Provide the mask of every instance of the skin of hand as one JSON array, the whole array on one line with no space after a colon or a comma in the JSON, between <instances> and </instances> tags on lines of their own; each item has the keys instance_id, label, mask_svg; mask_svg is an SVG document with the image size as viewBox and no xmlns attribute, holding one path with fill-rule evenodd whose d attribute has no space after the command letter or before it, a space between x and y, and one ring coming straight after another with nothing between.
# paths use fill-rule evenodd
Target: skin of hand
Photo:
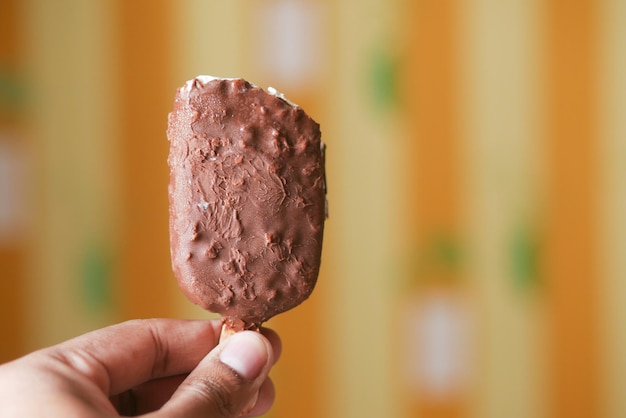
<instances>
[{"instance_id":1,"label":"skin of hand","mask_svg":"<svg viewBox=\"0 0 626 418\"><path fill-rule=\"evenodd\" d=\"M218 344L222 321L194 321L167 319L147 319L130 321L94 331L54 346L37 351L0 366L0 417L64 417L98 418L140 415L153 418L224 418L261 415L270 408L274 397L274 388L267 374L280 355L281 343L277 333L265 328L260 332L244 331L233 335Z\"/></svg>"}]
</instances>

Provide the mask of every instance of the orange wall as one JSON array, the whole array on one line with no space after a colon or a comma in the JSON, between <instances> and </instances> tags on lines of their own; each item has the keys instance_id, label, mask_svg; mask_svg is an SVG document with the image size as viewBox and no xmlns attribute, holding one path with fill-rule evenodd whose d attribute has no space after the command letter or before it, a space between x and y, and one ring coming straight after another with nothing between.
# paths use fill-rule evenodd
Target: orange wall
<instances>
[{"instance_id":1,"label":"orange wall","mask_svg":"<svg viewBox=\"0 0 626 418\"><path fill-rule=\"evenodd\" d=\"M2 333L2 344L0 344L0 362L16 357L24 350L23 335L20 319L22 312L25 252L26 243L21 234L17 235L10 231L6 237L0 235L0 329ZM5 78L3 82L9 81L17 83L21 68L20 49L21 45L20 32L17 25L19 21L17 1L9 0L3 2L0 14L0 76ZM20 111L16 103L12 103L13 98L8 94L0 97L0 141L6 141L7 148L24 148L24 138L19 136L24 132L20 125L21 119ZM9 199L11 196L0 196L0 199ZM12 179L19 184L20 179Z\"/></svg>"},{"instance_id":2,"label":"orange wall","mask_svg":"<svg viewBox=\"0 0 626 418\"><path fill-rule=\"evenodd\" d=\"M450 251L462 251L464 236L461 228L462 200L461 194L463 170L460 142L460 124L458 14L459 2L451 0L433 2L426 0L411 3L407 8L413 19L413 25L409 37L408 63L404 79L406 87L406 117L410 124L412 147L413 170L409 174L414 180L410 193L416 203L413 209L415 225L411 231L417 242L417 250L413 256L418 264L421 258L427 258L426 266L419 266L415 272L418 292L422 292L429 288L441 288L444 293L450 292L464 280L463 273L452 259L448 262L430 254L437 252L441 246L448 246ZM458 418L467 416L466 393L459 393L440 399L416 391L411 395L412 415L437 418Z\"/></svg>"},{"instance_id":3,"label":"orange wall","mask_svg":"<svg viewBox=\"0 0 626 418\"><path fill-rule=\"evenodd\" d=\"M179 291L171 273L169 253L167 188L169 172L166 164L168 144L165 134L168 114L171 108L177 83L172 77L173 53L172 3L166 0L150 2L150 8L139 2L119 1L115 2L115 14L117 21L117 37L119 82L117 113L120 129L117 145L121 158L121 172L119 188L122 196L120 251L120 274L117 286L121 296L121 317L127 318L166 316L175 316L173 296Z\"/></svg>"},{"instance_id":4,"label":"orange wall","mask_svg":"<svg viewBox=\"0 0 626 418\"><path fill-rule=\"evenodd\" d=\"M552 376L550 415L557 417L597 417L603 415L600 407L598 295L598 202L596 189L598 182L598 64L595 59L598 55L597 1L566 2L554 0L545 3L545 84L547 189L544 273L546 278L550 325L549 354Z\"/></svg>"}]
</instances>

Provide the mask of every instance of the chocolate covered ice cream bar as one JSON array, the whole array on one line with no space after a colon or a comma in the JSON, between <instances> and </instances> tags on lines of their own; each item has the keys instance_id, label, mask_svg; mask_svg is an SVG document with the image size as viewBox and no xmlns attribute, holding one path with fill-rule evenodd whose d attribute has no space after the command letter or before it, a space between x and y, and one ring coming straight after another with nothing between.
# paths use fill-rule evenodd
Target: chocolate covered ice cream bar
<instances>
[{"instance_id":1,"label":"chocolate covered ice cream bar","mask_svg":"<svg viewBox=\"0 0 626 418\"><path fill-rule=\"evenodd\" d=\"M309 297L315 285L319 271L326 206L324 151L319 125L299 107L271 88L268 92L241 79L225 79L200 76L184 84L177 92L167 131L170 147L168 162L170 169L169 197L171 258L174 273L182 290L189 299L207 310L221 314L227 327L233 330L254 329L273 316L296 306Z\"/></svg>"}]
</instances>

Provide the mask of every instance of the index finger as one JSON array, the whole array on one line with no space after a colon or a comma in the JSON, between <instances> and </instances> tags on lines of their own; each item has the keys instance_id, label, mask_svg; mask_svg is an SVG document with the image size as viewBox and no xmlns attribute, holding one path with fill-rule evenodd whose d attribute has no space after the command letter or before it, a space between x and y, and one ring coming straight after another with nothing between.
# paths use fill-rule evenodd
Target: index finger
<instances>
[{"instance_id":1,"label":"index finger","mask_svg":"<svg viewBox=\"0 0 626 418\"><path fill-rule=\"evenodd\" d=\"M78 372L99 387L105 394L113 395L129 389L139 384L157 378L182 374L190 372L209 351L218 344L221 325L221 320L199 321L164 319L148 319L144 320L134 320L94 331L52 347L41 352Z\"/></svg>"}]
</instances>

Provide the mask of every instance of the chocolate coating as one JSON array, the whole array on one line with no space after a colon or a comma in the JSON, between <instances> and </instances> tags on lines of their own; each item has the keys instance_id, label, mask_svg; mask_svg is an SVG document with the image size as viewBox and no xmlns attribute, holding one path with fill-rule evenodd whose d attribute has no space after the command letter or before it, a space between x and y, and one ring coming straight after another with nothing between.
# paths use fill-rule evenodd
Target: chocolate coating
<instances>
[{"instance_id":1,"label":"chocolate coating","mask_svg":"<svg viewBox=\"0 0 626 418\"><path fill-rule=\"evenodd\" d=\"M190 300L208 310L222 315L231 327L253 329L271 317L296 306L309 297L315 285L319 271L324 223L326 215L326 198L323 150L319 125L300 108L241 79L214 79L207 81L197 78L178 90L168 124L170 180L169 190L170 214L170 242L173 271L182 290Z\"/></svg>"}]
</instances>

